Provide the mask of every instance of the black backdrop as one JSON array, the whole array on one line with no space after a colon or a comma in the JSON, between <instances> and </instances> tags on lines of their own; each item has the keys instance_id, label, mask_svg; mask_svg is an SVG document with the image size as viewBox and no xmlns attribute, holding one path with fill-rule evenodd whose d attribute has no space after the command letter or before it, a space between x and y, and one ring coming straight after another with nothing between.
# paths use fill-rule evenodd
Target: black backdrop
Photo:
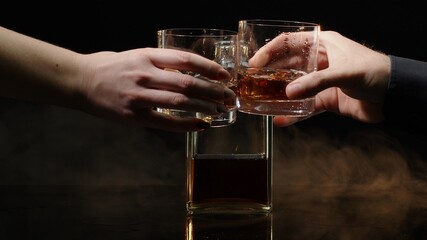
<instances>
[{"instance_id":1,"label":"black backdrop","mask_svg":"<svg viewBox=\"0 0 427 240\"><path fill-rule=\"evenodd\" d=\"M2 5L0 17L1 25L80 52L91 52L101 50L119 50L156 45L155 35L157 29L182 26L197 27L237 28L237 20L247 18L269 18L317 22L322 25L323 30L335 30L353 39L366 44L390 54L405 56L422 60L426 60L427 56L422 35L427 26L427 17L419 1L388 1L380 4L375 1L343 1L335 3L330 3L323 1L312 2L290 1L276 1L268 0L255 4L244 1L174 1L170 3L159 1L98 1L69 1L53 3L26 3L17 1Z\"/></svg>"},{"instance_id":2,"label":"black backdrop","mask_svg":"<svg viewBox=\"0 0 427 240\"><path fill-rule=\"evenodd\" d=\"M389 1L382 3L372 1L342 1L337 3L290 1L260 1L255 4L248 1L175 1L171 3L164 1L98 1L59 1L55 3L37 3L15 2L3 3L0 9L0 24L13 30L83 53L105 50L119 51L142 47L156 47L156 29L175 27L208 27L237 29L237 20L247 18L269 18L317 22L321 24L323 30L334 30L385 53L427 61L427 53L423 32L427 27L427 14L419 1ZM128 184L175 183L184 181L184 135L149 129L141 129L109 122L74 110L17 101L9 99L0 99L0 184ZM324 114L288 128L275 130L276 160L276 178L282 177L280 181L295 181L297 177L289 173L289 169L297 169L295 162L303 155L321 159L309 146L319 139L323 142L327 158L347 147L357 149L342 155L346 159L369 162L373 154L382 156L383 144L400 161L404 161L423 176L423 164L417 160L425 160L425 142L414 141L414 135L397 133L330 114ZM331 168L337 165L328 160ZM360 150L364 154L352 154ZM388 159L391 155L384 154Z\"/></svg>"}]
</instances>

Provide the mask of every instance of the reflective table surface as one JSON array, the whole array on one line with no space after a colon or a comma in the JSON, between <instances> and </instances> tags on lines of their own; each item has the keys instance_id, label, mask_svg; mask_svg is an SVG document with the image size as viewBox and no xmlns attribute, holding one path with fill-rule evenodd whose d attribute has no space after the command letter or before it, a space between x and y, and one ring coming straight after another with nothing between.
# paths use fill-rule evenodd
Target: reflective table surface
<instances>
[{"instance_id":1,"label":"reflective table surface","mask_svg":"<svg viewBox=\"0 0 427 240\"><path fill-rule=\"evenodd\" d=\"M0 186L0 239L203 239L207 240L228 239L311 239L349 239L427 239L427 190L388 189L372 191L368 189L347 188L342 186L331 186L319 188L311 188L296 186L275 186L273 190L273 212L269 215L239 215L223 216L201 215L187 216L185 209L185 187L180 185L176 186L161 186Z\"/></svg>"}]
</instances>

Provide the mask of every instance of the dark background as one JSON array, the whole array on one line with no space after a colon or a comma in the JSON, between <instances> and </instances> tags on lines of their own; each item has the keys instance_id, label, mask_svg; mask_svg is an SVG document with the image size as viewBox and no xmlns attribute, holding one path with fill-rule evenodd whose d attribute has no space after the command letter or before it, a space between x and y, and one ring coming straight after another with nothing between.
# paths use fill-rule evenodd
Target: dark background
<instances>
[{"instance_id":1,"label":"dark background","mask_svg":"<svg viewBox=\"0 0 427 240\"><path fill-rule=\"evenodd\" d=\"M342 1L337 3L290 1L260 1L256 4L245 1L202 1L192 2L174 1L170 3L163 1L99 1L73 1L42 3L9 2L0 8L0 25L11 29L81 53L89 53L102 50L119 51L142 47L156 47L156 29L176 27L208 27L237 29L237 20L248 18L265 18L307 21L320 23L323 30L333 30L375 49L389 54L427 61L427 51L423 30L427 29L427 15L420 1L389 1L382 3L372 1ZM0 185L111 185L184 184L185 159L184 134L173 133L118 124L70 109L0 98ZM286 128L275 128L275 183L305 183L318 184L337 183L374 185L379 182L386 186L404 185L424 179L425 173L425 137L391 128L365 124L327 113Z\"/></svg>"}]
</instances>

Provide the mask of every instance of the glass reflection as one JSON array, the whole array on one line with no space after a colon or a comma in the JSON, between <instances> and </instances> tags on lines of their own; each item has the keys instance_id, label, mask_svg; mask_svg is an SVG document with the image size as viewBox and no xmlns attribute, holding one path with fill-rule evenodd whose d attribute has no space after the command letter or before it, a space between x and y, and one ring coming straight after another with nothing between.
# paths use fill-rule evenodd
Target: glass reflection
<instances>
[{"instance_id":1,"label":"glass reflection","mask_svg":"<svg viewBox=\"0 0 427 240\"><path fill-rule=\"evenodd\" d=\"M273 240L273 218L271 213L267 214L255 214L251 215L241 214L209 214L187 215L186 220L186 240L205 240L212 239L219 240L234 239L261 240Z\"/></svg>"}]
</instances>

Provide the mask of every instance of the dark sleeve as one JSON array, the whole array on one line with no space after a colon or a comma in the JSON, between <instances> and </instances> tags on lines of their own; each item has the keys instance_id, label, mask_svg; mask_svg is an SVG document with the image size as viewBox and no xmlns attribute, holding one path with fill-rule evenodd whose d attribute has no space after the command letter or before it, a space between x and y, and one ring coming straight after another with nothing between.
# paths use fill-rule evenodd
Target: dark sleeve
<instances>
[{"instance_id":1,"label":"dark sleeve","mask_svg":"<svg viewBox=\"0 0 427 240\"><path fill-rule=\"evenodd\" d=\"M412 131L418 131L426 128L425 123L427 119L427 62L419 61L390 55L391 63L391 73L389 87L387 91L383 110L385 118L385 123L399 126L402 128L406 128Z\"/></svg>"}]
</instances>

